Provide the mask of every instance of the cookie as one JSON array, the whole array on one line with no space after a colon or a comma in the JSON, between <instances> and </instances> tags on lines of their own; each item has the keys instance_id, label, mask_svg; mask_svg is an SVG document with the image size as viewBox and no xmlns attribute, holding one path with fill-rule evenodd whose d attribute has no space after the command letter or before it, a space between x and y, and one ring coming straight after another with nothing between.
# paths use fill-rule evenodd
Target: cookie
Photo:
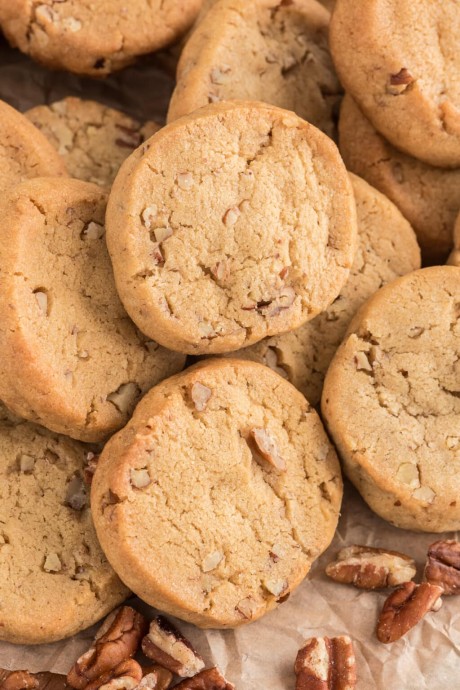
<instances>
[{"instance_id":1,"label":"cookie","mask_svg":"<svg viewBox=\"0 0 460 690\"><path fill-rule=\"evenodd\" d=\"M42 0L38 3L27 0L9 0L0 4L0 24L6 37L12 45L49 67L65 69L75 73L101 76L120 69L133 62L136 56L156 51L175 42L193 22L200 8L202 0L151 0L147 3L136 0L128 4L123 0L100 0L96 3L89 3L82 0L69 0L63 3L52 0Z\"/></svg>"},{"instance_id":2,"label":"cookie","mask_svg":"<svg viewBox=\"0 0 460 690\"><path fill-rule=\"evenodd\" d=\"M63 158L68 172L71 177L95 183L104 186L110 186L121 164L130 153L161 128L154 122L149 122L143 125L121 112L94 101L70 97L47 105L38 106L25 113L28 118L46 137Z\"/></svg>"},{"instance_id":3,"label":"cookie","mask_svg":"<svg viewBox=\"0 0 460 690\"><path fill-rule=\"evenodd\" d=\"M192 354L227 352L255 342L264 337L296 328L329 306L347 280L355 251L357 233L353 192L342 161L332 140L292 113L262 103L236 102L208 106L165 127L127 159L114 183L107 208L107 241L113 264L118 291L127 311L143 332L169 348Z\"/></svg>"},{"instance_id":4,"label":"cookie","mask_svg":"<svg viewBox=\"0 0 460 690\"><path fill-rule=\"evenodd\" d=\"M0 99L0 194L21 181L39 176L65 176L66 172L64 163L45 137L20 113Z\"/></svg>"},{"instance_id":5,"label":"cookie","mask_svg":"<svg viewBox=\"0 0 460 690\"><path fill-rule=\"evenodd\" d=\"M458 75L460 71L460 52L457 47L460 33L460 8L458 0L444 0L440 3L429 0L374 0L370 2L351 0L337 0L331 23L330 36L331 50L339 76L345 88L353 97L377 130L397 148L431 165L446 167L460 167L460 96L458 86Z\"/></svg>"},{"instance_id":6,"label":"cookie","mask_svg":"<svg viewBox=\"0 0 460 690\"><path fill-rule=\"evenodd\" d=\"M452 245L452 230L456 216L460 208L460 167L456 169L442 169L431 166L401 152L384 139L373 127L350 96L346 95L341 105L339 124L339 147L345 163L348 169L363 177L395 203L414 228L426 263L443 263Z\"/></svg>"},{"instance_id":7,"label":"cookie","mask_svg":"<svg viewBox=\"0 0 460 690\"><path fill-rule=\"evenodd\" d=\"M129 592L112 570L97 541L89 506L89 489L83 481L83 470L88 449L81 444L28 423L10 424L2 419L0 423L0 583L1 616L0 639L20 644L38 644L51 642L68 637L92 625L108 613L128 596Z\"/></svg>"},{"instance_id":8,"label":"cookie","mask_svg":"<svg viewBox=\"0 0 460 690\"><path fill-rule=\"evenodd\" d=\"M335 352L341 343L352 318L362 304L382 286L400 276L420 268L420 252L413 230L395 206L385 197L359 177L350 174L355 196L358 222L358 248L349 278L338 297L326 311L294 331L266 339L250 347L237 351L229 356L255 361L269 366L299 389L313 406L319 405L324 378Z\"/></svg>"},{"instance_id":9,"label":"cookie","mask_svg":"<svg viewBox=\"0 0 460 690\"><path fill-rule=\"evenodd\" d=\"M460 488L460 268L441 266L416 271L384 287L363 306L351 323L347 336L334 358L326 376L322 399L323 416L344 464L344 470L372 509L383 518L401 528L432 532L450 531L460 529L460 503L458 499Z\"/></svg>"},{"instance_id":10,"label":"cookie","mask_svg":"<svg viewBox=\"0 0 460 690\"><path fill-rule=\"evenodd\" d=\"M460 266L460 213L457 218L454 230L454 248L450 255L448 259L448 264L455 266Z\"/></svg>"},{"instance_id":11,"label":"cookie","mask_svg":"<svg viewBox=\"0 0 460 690\"><path fill-rule=\"evenodd\" d=\"M96 530L105 553L123 581L148 604L202 627L235 627L258 619L301 583L312 563L329 544L336 528L342 493L340 471L335 452L315 411L295 388L267 367L239 360L217 359L203 362L155 387L140 403L127 426L110 440L101 456L92 484L91 501Z\"/></svg>"},{"instance_id":12,"label":"cookie","mask_svg":"<svg viewBox=\"0 0 460 690\"><path fill-rule=\"evenodd\" d=\"M328 29L330 14L315 0L295 0L287 4L279 0L221 0L212 6L200 22L185 47L178 65L177 84L170 103L168 118L170 122L207 104L230 99L264 101L294 112L332 137L335 131L334 117L341 95L341 90L328 49Z\"/></svg>"},{"instance_id":13,"label":"cookie","mask_svg":"<svg viewBox=\"0 0 460 690\"><path fill-rule=\"evenodd\" d=\"M117 296L105 242L104 218L106 194L95 185L73 179L38 178L23 183L3 196L0 217L0 229L3 239L0 249L0 270L3 300L0 335L0 398L18 415L80 440L101 441L126 423L139 397L155 384L183 367L185 357L167 351L139 333L128 317Z\"/></svg>"}]
</instances>

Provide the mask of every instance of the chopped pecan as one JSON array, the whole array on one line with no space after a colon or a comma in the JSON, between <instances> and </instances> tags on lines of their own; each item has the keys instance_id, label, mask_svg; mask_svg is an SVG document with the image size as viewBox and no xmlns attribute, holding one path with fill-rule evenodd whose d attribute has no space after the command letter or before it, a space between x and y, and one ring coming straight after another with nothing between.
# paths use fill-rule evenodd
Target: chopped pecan
<instances>
[{"instance_id":1,"label":"chopped pecan","mask_svg":"<svg viewBox=\"0 0 460 690\"><path fill-rule=\"evenodd\" d=\"M402 68L399 72L395 74L391 74L387 88L388 93L395 95L399 95L405 91L409 86L415 82L415 78L412 75L407 68Z\"/></svg>"},{"instance_id":2,"label":"chopped pecan","mask_svg":"<svg viewBox=\"0 0 460 690\"><path fill-rule=\"evenodd\" d=\"M441 586L443 589L443 595L449 595L460 594L460 542L453 540L441 540L432 544L429 548L427 562L425 568L424 575L427 582Z\"/></svg>"},{"instance_id":3,"label":"chopped pecan","mask_svg":"<svg viewBox=\"0 0 460 690\"><path fill-rule=\"evenodd\" d=\"M98 632L91 648L79 658L67 676L67 683L78 690L83 690L89 683L115 668L120 664L136 653L139 643L147 628L147 623L142 615L129 606L123 606L113 612L106 620Z\"/></svg>"},{"instance_id":4,"label":"chopped pecan","mask_svg":"<svg viewBox=\"0 0 460 690\"><path fill-rule=\"evenodd\" d=\"M92 481L99 459L99 454L95 454L92 452L88 452L86 458L86 462L83 469L83 477L84 481L87 485L91 485Z\"/></svg>"},{"instance_id":5,"label":"chopped pecan","mask_svg":"<svg viewBox=\"0 0 460 690\"><path fill-rule=\"evenodd\" d=\"M138 686L139 690L146 688L148 690L167 690L171 685L173 678L173 674L165 668L156 664L154 665L143 669L143 677Z\"/></svg>"},{"instance_id":6,"label":"chopped pecan","mask_svg":"<svg viewBox=\"0 0 460 690\"><path fill-rule=\"evenodd\" d=\"M174 690L235 690L235 686L227 681L216 667L204 670L192 678L184 680L175 686Z\"/></svg>"},{"instance_id":7,"label":"chopped pecan","mask_svg":"<svg viewBox=\"0 0 460 690\"><path fill-rule=\"evenodd\" d=\"M149 631L142 641L142 650L147 657L153 660L170 671L182 677L192 677L204 668L204 661L193 648L191 644L174 625L172 625L164 616L157 616L151 621Z\"/></svg>"},{"instance_id":8,"label":"chopped pecan","mask_svg":"<svg viewBox=\"0 0 460 690\"><path fill-rule=\"evenodd\" d=\"M343 549L338 553L336 561L329 564L326 569L326 574L335 581L346 584L352 584L356 587L371 590L389 587L397 586L412 579L416 573L415 561L409 557L399 552L357 545L353 545Z\"/></svg>"},{"instance_id":9,"label":"chopped pecan","mask_svg":"<svg viewBox=\"0 0 460 690\"><path fill-rule=\"evenodd\" d=\"M19 670L9 673L7 676L0 684L1 690L34 690L39 687L39 681L34 675L25 670Z\"/></svg>"},{"instance_id":10,"label":"chopped pecan","mask_svg":"<svg viewBox=\"0 0 460 690\"><path fill-rule=\"evenodd\" d=\"M385 602L378 621L376 633L380 642L391 643L401 638L423 618L428 611L432 610L444 590L440 587L426 582L419 585L408 581L392 592Z\"/></svg>"},{"instance_id":11,"label":"chopped pecan","mask_svg":"<svg viewBox=\"0 0 460 690\"><path fill-rule=\"evenodd\" d=\"M84 690L132 690L138 686L142 678L142 668L135 660L130 658L120 663L113 669L104 673L86 686Z\"/></svg>"},{"instance_id":12,"label":"chopped pecan","mask_svg":"<svg viewBox=\"0 0 460 690\"><path fill-rule=\"evenodd\" d=\"M253 448L258 456L267 462L280 472L285 472L287 468L286 462L280 453L277 444L270 434L264 428L253 428L249 433Z\"/></svg>"},{"instance_id":13,"label":"chopped pecan","mask_svg":"<svg viewBox=\"0 0 460 690\"><path fill-rule=\"evenodd\" d=\"M296 690L354 690L356 683L356 665L353 644L349 636L341 636L333 638L309 638L298 652L294 668L296 675Z\"/></svg>"}]
</instances>

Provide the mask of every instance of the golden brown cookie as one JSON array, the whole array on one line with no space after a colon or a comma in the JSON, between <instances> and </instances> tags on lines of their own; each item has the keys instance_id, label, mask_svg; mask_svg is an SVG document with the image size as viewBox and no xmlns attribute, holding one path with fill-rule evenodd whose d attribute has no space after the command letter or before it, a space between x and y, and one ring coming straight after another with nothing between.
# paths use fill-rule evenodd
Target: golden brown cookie
<instances>
[{"instance_id":1,"label":"golden brown cookie","mask_svg":"<svg viewBox=\"0 0 460 690\"><path fill-rule=\"evenodd\" d=\"M149 122L143 125L137 121L121 112L97 102L73 97L69 97L48 105L37 106L25 113L28 118L46 137L63 158L68 172L70 176L105 186L111 185L122 163L134 149L161 128L154 122Z\"/></svg>"},{"instance_id":2,"label":"golden brown cookie","mask_svg":"<svg viewBox=\"0 0 460 690\"><path fill-rule=\"evenodd\" d=\"M165 350L139 332L126 314L116 293L105 241L104 219L106 194L95 185L72 179L39 178L22 183L1 198L0 228L3 239L0 248L0 270L3 302L0 335L0 398L17 414L59 432L82 440L101 441L126 423L139 397L155 384L183 367L185 357Z\"/></svg>"},{"instance_id":3,"label":"golden brown cookie","mask_svg":"<svg viewBox=\"0 0 460 690\"><path fill-rule=\"evenodd\" d=\"M91 502L96 529L105 553L125 583L146 602L201 627L234 627L253 621L269 611L304 579L312 563L329 544L336 528L342 492L339 464L318 416L299 392L270 369L251 362L217 359L203 362L155 387L140 403L127 427L112 438L102 453L92 484Z\"/></svg>"},{"instance_id":4,"label":"golden brown cookie","mask_svg":"<svg viewBox=\"0 0 460 690\"><path fill-rule=\"evenodd\" d=\"M332 137L335 131L334 115L341 96L341 90L328 49L329 12L315 0L294 0L287 4L279 0L220 0L210 7L185 46L178 66L177 85L170 103L168 118L170 122L207 104L230 99L264 101L294 112Z\"/></svg>"},{"instance_id":5,"label":"golden brown cookie","mask_svg":"<svg viewBox=\"0 0 460 690\"><path fill-rule=\"evenodd\" d=\"M401 152L384 139L373 127L350 96L346 95L341 105L339 124L339 147L347 168L365 179L393 201L412 225L417 235L425 262L430 263L443 263L452 245L452 230L455 219L460 207L460 167L455 169L443 169L431 166Z\"/></svg>"},{"instance_id":6,"label":"golden brown cookie","mask_svg":"<svg viewBox=\"0 0 460 690\"><path fill-rule=\"evenodd\" d=\"M113 185L107 211L107 240L119 293L126 309L142 331L167 347L192 354L227 352L253 343L266 336L294 329L329 306L348 278L355 251L357 234L354 199L349 179L334 143L318 130L291 113L262 103L235 102L211 105L165 127L127 159Z\"/></svg>"},{"instance_id":7,"label":"golden brown cookie","mask_svg":"<svg viewBox=\"0 0 460 690\"><path fill-rule=\"evenodd\" d=\"M127 4L124 0L99 0L95 3L84 0L68 0L64 2L53 0L8 0L0 4L0 24L7 38L12 45L51 68L61 68L81 74L100 76L122 68L131 63L136 56L152 52L175 42L193 22L200 8L202 0L151 0L147 3L136 1Z\"/></svg>"},{"instance_id":8,"label":"golden brown cookie","mask_svg":"<svg viewBox=\"0 0 460 690\"><path fill-rule=\"evenodd\" d=\"M341 81L377 130L397 148L429 164L444 167L460 167L460 54L458 40L460 33L460 0L444 0L440 2L429 0L337 0L331 23L330 37L332 54Z\"/></svg>"},{"instance_id":9,"label":"golden brown cookie","mask_svg":"<svg viewBox=\"0 0 460 690\"><path fill-rule=\"evenodd\" d=\"M454 230L454 248L449 257L447 263L454 266L460 266L460 213L457 218Z\"/></svg>"},{"instance_id":10,"label":"golden brown cookie","mask_svg":"<svg viewBox=\"0 0 460 690\"><path fill-rule=\"evenodd\" d=\"M346 473L375 512L398 527L431 532L456 530L460 528L460 503L458 499L460 488L460 268L441 266L413 272L384 287L365 304L353 320L343 343L334 358L326 376L322 399L322 412L343 461Z\"/></svg>"}]
</instances>

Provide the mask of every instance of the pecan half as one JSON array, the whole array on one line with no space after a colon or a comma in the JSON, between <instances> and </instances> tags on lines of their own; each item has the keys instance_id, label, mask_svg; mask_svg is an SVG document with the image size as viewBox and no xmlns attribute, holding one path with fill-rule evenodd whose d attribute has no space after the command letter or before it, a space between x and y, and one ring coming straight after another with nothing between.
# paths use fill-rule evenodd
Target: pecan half
<instances>
[{"instance_id":1,"label":"pecan half","mask_svg":"<svg viewBox=\"0 0 460 690\"><path fill-rule=\"evenodd\" d=\"M9 673L7 676L0 684L1 690L34 690L39 687L39 681L34 675L25 670L19 670Z\"/></svg>"},{"instance_id":2,"label":"pecan half","mask_svg":"<svg viewBox=\"0 0 460 690\"><path fill-rule=\"evenodd\" d=\"M147 628L147 623L142 615L129 606L124 606L115 610L106 620L98 632L92 647L79 658L67 676L67 683L78 690L83 690L89 683L115 668L120 664L136 653L139 643Z\"/></svg>"},{"instance_id":3,"label":"pecan half","mask_svg":"<svg viewBox=\"0 0 460 690\"><path fill-rule=\"evenodd\" d=\"M376 633L380 643L391 643L401 638L423 618L427 612L433 609L443 592L443 588L426 582L419 585L408 581L392 592L385 602L378 621Z\"/></svg>"},{"instance_id":4,"label":"pecan half","mask_svg":"<svg viewBox=\"0 0 460 690\"><path fill-rule=\"evenodd\" d=\"M416 575L416 568L415 561L409 557L399 552L357 545L352 545L341 550L338 554L336 560L326 567L326 574L335 581L346 584L351 584L358 588L370 590L396 586L409 581Z\"/></svg>"},{"instance_id":5,"label":"pecan half","mask_svg":"<svg viewBox=\"0 0 460 690\"><path fill-rule=\"evenodd\" d=\"M460 542L453 540L441 540L434 543L429 547L427 561L425 567L424 576L427 582L441 586L443 589L443 595L449 595L460 594Z\"/></svg>"},{"instance_id":6,"label":"pecan half","mask_svg":"<svg viewBox=\"0 0 460 690\"><path fill-rule=\"evenodd\" d=\"M356 683L356 664L352 640L347 636L340 636L333 638L309 638L298 652L294 668L296 675L296 690L354 690Z\"/></svg>"},{"instance_id":7,"label":"pecan half","mask_svg":"<svg viewBox=\"0 0 460 690\"><path fill-rule=\"evenodd\" d=\"M173 674L168 670L161 666L155 664L155 665L143 669L144 675L138 686L139 690L146 688L149 690L168 690L173 680Z\"/></svg>"},{"instance_id":8,"label":"pecan half","mask_svg":"<svg viewBox=\"0 0 460 690\"><path fill-rule=\"evenodd\" d=\"M98 678L89 683L84 690L135 690L142 679L142 667L133 659L126 659L111 670L104 673Z\"/></svg>"},{"instance_id":9,"label":"pecan half","mask_svg":"<svg viewBox=\"0 0 460 690\"><path fill-rule=\"evenodd\" d=\"M182 633L163 616L157 616L152 620L148 633L142 641L142 650L147 657L153 660L173 673L185 678L193 676L203 669L205 664L203 660Z\"/></svg>"},{"instance_id":10,"label":"pecan half","mask_svg":"<svg viewBox=\"0 0 460 690\"><path fill-rule=\"evenodd\" d=\"M174 690L235 690L235 686L227 681L216 667L204 670L192 678L184 680L175 686Z\"/></svg>"}]
</instances>

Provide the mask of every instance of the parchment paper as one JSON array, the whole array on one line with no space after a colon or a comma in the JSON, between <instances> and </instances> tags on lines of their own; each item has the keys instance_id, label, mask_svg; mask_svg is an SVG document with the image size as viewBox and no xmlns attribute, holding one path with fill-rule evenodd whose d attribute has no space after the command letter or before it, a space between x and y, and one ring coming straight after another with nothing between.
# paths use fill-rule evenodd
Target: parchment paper
<instances>
[{"instance_id":1,"label":"parchment paper","mask_svg":"<svg viewBox=\"0 0 460 690\"><path fill-rule=\"evenodd\" d=\"M403 639L391 645L382 645L375 638L376 619L387 594L364 592L332 582L324 574L325 566L342 546L357 543L400 550L414 557L422 571L428 545L437 539L439 535L420 534L396 529L373 514L352 487L347 486L339 527L332 545L314 566L309 577L287 601L260 621L233 631L202 631L181 622L176 623L192 641L210 666L217 664L238 690L286 690L295 688L293 664L298 649L304 639L311 636L348 634L354 639L358 670L358 690L460 690L460 597L446 598L440 612L430 614ZM0 97L21 110L70 95L92 98L121 109L140 120L153 118L162 123L172 86L173 54L151 57L105 81L96 81L46 70L6 46L0 37ZM32 671L67 672L74 661L89 645L95 632L91 629L70 640L46 646L22 647L0 642L0 667L7 669L27 668ZM154 611L134 599L134 604L152 616Z\"/></svg>"}]
</instances>

